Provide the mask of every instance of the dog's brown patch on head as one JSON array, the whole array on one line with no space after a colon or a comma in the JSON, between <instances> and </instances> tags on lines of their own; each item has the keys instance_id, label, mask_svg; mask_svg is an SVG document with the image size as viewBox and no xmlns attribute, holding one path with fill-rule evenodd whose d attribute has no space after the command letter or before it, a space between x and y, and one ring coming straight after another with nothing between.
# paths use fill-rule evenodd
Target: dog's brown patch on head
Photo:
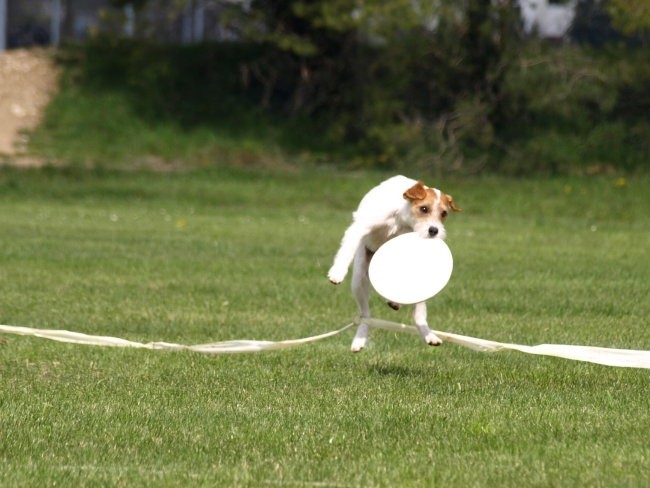
<instances>
[{"instance_id":1,"label":"dog's brown patch on head","mask_svg":"<svg viewBox=\"0 0 650 488\"><path fill-rule=\"evenodd\" d=\"M417 183L407 190L403 195L404 198L413 202L419 200L424 200L427 196L427 189L425 185L421 182L417 182Z\"/></svg>"},{"instance_id":2,"label":"dog's brown patch on head","mask_svg":"<svg viewBox=\"0 0 650 488\"><path fill-rule=\"evenodd\" d=\"M430 214L437 208L439 198L437 192L430 188L425 186L422 182L418 182L406 191L403 196L408 200L411 205L412 211L417 219L426 219L430 218Z\"/></svg>"},{"instance_id":3,"label":"dog's brown patch on head","mask_svg":"<svg viewBox=\"0 0 650 488\"><path fill-rule=\"evenodd\" d=\"M456 212L458 212L462 211L462 209L456 205L451 195L443 193L441 193L441 201L443 205L452 210Z\"/></svg>"}]
</instances>

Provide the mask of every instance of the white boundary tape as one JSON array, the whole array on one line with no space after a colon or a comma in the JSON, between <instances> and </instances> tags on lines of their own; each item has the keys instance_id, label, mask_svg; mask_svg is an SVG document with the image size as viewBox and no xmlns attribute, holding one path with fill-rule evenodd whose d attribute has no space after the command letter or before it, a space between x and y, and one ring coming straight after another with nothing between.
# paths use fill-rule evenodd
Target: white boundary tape
<instances>
[{"instance_id":1,"label":"white boundary tape","mask_svg":"<svg viewBox=\"0 0 650 488\"><path fill-rule=\"evenodd\" d=\"M495 352L505 350L513 350L529 354L560 357L561 358L595 363L610 366L650 369L650 351L642 350L617 349L600 347L553 344L544 344L532 346L504 343L444 332L434 331L442 340L481 352ZM416 334L418 333L417 328L379 319L371 318L362 320L372 327L390 330L401 330Z\"/></svg>"},{"instance_id":2,"label":"white boundary tape","mask_svg":"<svg viewBox=\"0 0 650 488\"><path fill-rule=\"evenodd\" d=\"M300 339L279 341L236 340L193 345L186 345L163 342L141 343L113 337L91 335L63 330L39 329L4 325L0 325L0 333L6 333L43 338L68 343L115 347L128 347L155 350L184 350L207 354L216 354L254 352L284 349L322 340L336 335L362 322L372 327L394 331L418 334L417 329L412 326L374 318L362 318L339 329L315 336ZM553 344L544 344L532 346L504 343L444 332L434 331L444 341L482 352L493 352L505 350L514 350L525 353L537 355L552 356L610 366L650 369L650 351L606 348L600 347Z\"/></svg>"},{"instance_id":3,"label":"white boundary tape","mask_svg":"<svg viewBox=\"0 0 650 488\"><path fill-rule=\"evenodd\" d=\"M114 337L89 335L81 333L64 330L38 329L4 325L0 325L0 332L43 338L60 342L111 347L128 347L155 350L184 350L208 354L241 353L284 349L321 340L336 335L353 326L353 322L340 329L319 335L300 339L280 341L235 340L194 345L186 345L164 342L157 342L141 343Z\"/></svg>"}]
</instances>

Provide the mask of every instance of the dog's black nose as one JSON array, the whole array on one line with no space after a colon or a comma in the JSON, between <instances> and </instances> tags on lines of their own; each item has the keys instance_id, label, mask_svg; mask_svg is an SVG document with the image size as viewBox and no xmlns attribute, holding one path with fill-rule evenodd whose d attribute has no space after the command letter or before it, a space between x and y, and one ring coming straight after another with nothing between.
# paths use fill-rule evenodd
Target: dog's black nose
<instances>
[{"instance_id":1,"label":"dog's black nose","mask_svg":"<svg viewBox=\"0 0 650 488\"><path fill-rule=\"evenodd\" d=\"M430 237L434 237L438 234L439 230L438 228L434 226L430 226L428 230L428 233Z\"/></svg>"}]
</instances>

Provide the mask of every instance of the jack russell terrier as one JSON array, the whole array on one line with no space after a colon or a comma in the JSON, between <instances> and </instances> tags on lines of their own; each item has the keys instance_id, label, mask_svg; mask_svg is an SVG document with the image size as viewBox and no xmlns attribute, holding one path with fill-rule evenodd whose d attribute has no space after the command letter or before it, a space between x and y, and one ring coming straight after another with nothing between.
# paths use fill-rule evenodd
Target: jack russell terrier
<instances>
[{"instance_id":1,"label":"jack russell terrier","mask_svg":"<svg viewBox=\"0 0 650 488\"><path fill-rule=\"evenodd\" d=\"M382 244L394 237L409 232L416 232L424 238L445 238L446 232L443 224L450 211L461 211L451 196L437 189L427 187L421 182L402 176L393 176L372 189L363 197L357 209L353 214L353 222L346 231L328 274L331 284L341 284L353 259L352 291L358 305L360 318L370 317L368 268L372 256ZM427 344L435 346L440 345L442 341L428 328L426 301L415 304L414 321L422 338ZM362 322L359 326L351 346L352 352L358 352L366 346L370 328ZM401 305L388 301L388 305L397 310Z\"/></svg>"}]
</instances>

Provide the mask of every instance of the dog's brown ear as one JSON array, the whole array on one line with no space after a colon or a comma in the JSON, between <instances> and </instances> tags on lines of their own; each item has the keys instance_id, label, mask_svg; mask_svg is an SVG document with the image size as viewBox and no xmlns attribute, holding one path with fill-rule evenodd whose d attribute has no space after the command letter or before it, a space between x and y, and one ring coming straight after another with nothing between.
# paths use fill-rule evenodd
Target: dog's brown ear
<instances>
[{"instance_id":1,"label":"dog's brown ear","mask_svg":"<svg viewBox=\"0 0 650 488\"><path fill-rule=\"evenodd\" d=\"M456 205L454 201L452 196L448 194L445 195L448 201L448 207L454 211L458 212L462 211L462 209Z\"/></svg>"},{"instance_id":2,"label":"dog's brown ear","mask_svg":"<svg viewBox=\"0 0 650 488\"><path fill-rule=\"evenodd\" d=\"M411 201L421 200L426 198L427 194L425 185L422 182L418 182L410 188L405 192L404 191L403 197Z\"/></svg>"}]
</instances>

